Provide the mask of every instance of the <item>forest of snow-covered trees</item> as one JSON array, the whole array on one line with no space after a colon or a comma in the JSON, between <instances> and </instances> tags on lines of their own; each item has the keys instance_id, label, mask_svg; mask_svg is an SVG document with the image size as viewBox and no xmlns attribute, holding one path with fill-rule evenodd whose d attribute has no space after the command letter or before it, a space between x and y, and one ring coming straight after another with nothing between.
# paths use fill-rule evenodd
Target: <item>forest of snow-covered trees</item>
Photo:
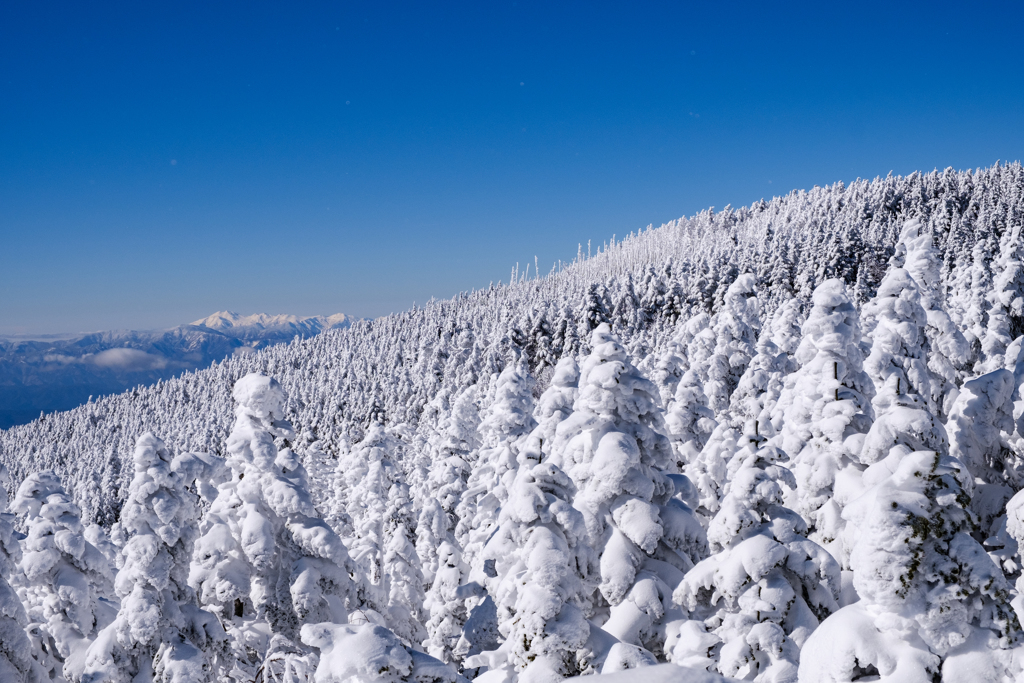
<instances>
[{"instance_id":1,"label":"forest of snow-covered trees","mask_svg":"<svg viewBox=\"0 0 1024 683\"><path fill-rule=\"evenodd\" d=\"M1024 679L1024 559L1024 234L1024 168L1014 163L971 172L937 172L816 188L737 210L710 211L615 241L537 278L513 273L512 282L229 361L0 432L0 462L6 465L0 515L0 681L381 681L523 683L670 663L755 681L1018 681Z\"/></svg>"}]
</instances>

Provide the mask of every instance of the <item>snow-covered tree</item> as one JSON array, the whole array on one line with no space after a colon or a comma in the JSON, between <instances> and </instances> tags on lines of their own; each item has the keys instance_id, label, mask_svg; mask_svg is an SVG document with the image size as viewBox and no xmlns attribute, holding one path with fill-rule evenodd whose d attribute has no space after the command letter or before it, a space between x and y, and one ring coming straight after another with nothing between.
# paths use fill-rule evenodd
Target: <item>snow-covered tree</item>
<instances>
[{"instance_id":1,"label":"snow-covered tree","mask_svg":"<svg viewBox=\"0 0 1024 683\"><path fill-rule=\"evenodd\" d=\"M658 388L662 404L667 406L675 393L677 385L689 367L687 356L687 345L692 339L688 334L688 330L686 324L681 324L676 332L669 340L664 351L660 355L657 360L652 375L652 379Z\"/></svg>"},{"instance_id":2,"label":"snow-covered tree","mask_svg":"<svg viewBox=\"0 0 1024 683\"><path fill-rule=\"evenodd\" d=\"M581 365L580 388L573 414L558 427L550 461L567 472L579 491L573 504L584 513L591 545L599 552L600 580L600 602L612 608L605 629L622 640L660 650L661 636L657 626L671 606L671 588L706 551L704 533L691 510L674 496L677 488L665 470L675 464L670 444L663 433L655 385L640 375L607 325L595 328L590 343L592 351Z\"/></svg>"},{"instance_id":3,"label":"snow-covered tree","mask_svg":"<svg viewBox=\"0 0 1024 683\"><path fill-rule=\"evenodd\" d=\"M479 429L480 417L477 403L478 387L472 386L463 390L452 403L451 410L445 419L443 429L438 432L438 443L433 445L434 459L428 468L426 496L438 500L447 517L446 532L453 540L459 519L458 515L459 505L466 490L471 473L479 455L480 441ZM421 547L418 543L417 549L425 561L437 552L436 548Z\"/></svg>"},{"instance_id":4,"label":"snow-covered tree","mask_svg":"<svg viewBox=\"0 0 1024 683\"><path fill-rule=\"evenodd\" d=\"M692 369L686 371L676 386L675 393L668 405L665 418L666 427L677 462L677 467L681 468L693 462L705 445L717 425L697 373Z\"/></svg>"},{"instance_id":5,"label":"snow-covered tree","mask_svg":"<svg viewBox=\"0 0 1024 683\"><path fill-rule=\"evenodd\" d=\"M129 488L129 497L122 509L120 523L126 538L121 565L114 586L122 603L116 619L99 634L87 652L84 679L92 683L125 683L139 679L182 683L218 680L228 674L229 661L218 661L226 649L224 630L212 614L197 607L194 593L187 583L195 535L197 504L196 496L188 491L181 460L174 460L162 441L149 432L138 439L134 455L134 475Z\"/></svg>"},{"instance_id":6,"label":"snow-covered tree","mask_svg":"<svg viewBox=\"0 0 1024 683\"><path fill-rule=\"evenodd\" d=\"M6 512L8 499L7 488L11 482L7 467L0 463L0 680L16 683L42 683L50 678L33 655L34 648L25 631L28 619L20 599L9 581L18 568L21 558L21 552L12 522Z\"/></svg>"},{"instance_id":7,"label":"snow-covered tree","mask_svg":"<svg viewBox=\"0 0 1024 683\"><path fill-rule=\"evenodd\" d=\"M493 532L497 522L498 510L508 497L508 488L514 479L520 442L535 428L536 422L533 417L534 401L532 393L534 383L524 359L514 362L510 362L498 377L492 401L484 413L480 426L482 448L456 512L459 522L455 530L456 541L465 549L465 561L472 566L476 555Z\"/></svg>"},{"instance_id":8,"label":"snow-covered tree","mask_svg":"<svg viewBox=\"0 0 1024 683\"><path fill-rule=\"evenodd\" d=\"M346 496L348 517L353 520L354 534L349 544L350 554L358 569L356 581L356 602L363 611L368 609L376 612L393 631L409 644L420 643L426 636L422 622L424 593L423 576L415 546L415 519L410 491L403 473L394 460L402 458L403 448L401 439L385 430L379 423L371 426L361 442L355 446L347 460L351 489Z\"/></svg>"},{"instance_id":9,"label":"snow-covered tree","mask_svg":"<svg viewBox=\"0 0 1024 683\"><path fill-rule=\"evenodd\" d=\"M585 648L590 631L584 612L593 590L592 579L597 573L596 555L587 543L587 531L582 514L571 505L575 489L569 477L551 462L542 462L539 451L524 450L519 457L519 468L506 505L502 507L499 525L484 550L482 560L493 568L485 582L497 605L499 629L505 641L498 651L479 655L477 659L492 669L507 668L511 680L539 681L579 674L586 669L588 653Z\"/></svg>"},{"instance_id":10,"label":"snow-covered tree","mask_svg":"<svg viewBox=\"0 0 1024 683\"><path fill-rule=\"evenodd\" d=\"M806 538L807 528L800 516L783 505L784 489L797 486L792 473L785 467L786 455L779 448L765 444L765 438L749 433L744 436L745 444L729 463L730 475L722 505L708 527L708 539L713 553L688 572L673 595L688 616L688 621L670 625L674 637L668 646L674 663L716 670L729 677L762 681L795 681L801 646L820 621L837 609L840 595L840 567L826 550Z\"/></svg>"},{"instance_id":11,"label":"snow-covered tree","mask_svg":"<svg viewBox=\"0 0 1024 683\"><path fill-rule=\"evenodd\" d=\"M369 609L384 615L388 599L384 563L385 529L388 493L399 478L399 474L392 460L397 449L396 440L387 433L381 424L375 422L367 431L362 441L354 446L347 460L349 464L347 475L351 483L347 496L347 512L353 524L354 534L348 545L350 555L357 568L357 602L361 609Z\"/></svg>"},{"instance_id":12,"label":"snow-covered tree","mask_svg":"<svg viewBox=\"0 0 1024 683\"><path fill-rule=\"evenodd\" d=\"M985 337L988 317L986 299L992 288L992 277L991 266L997 246L994 240L994 235L990 234L974 242L969 263L957 273L959 282L953 282L960 285L951 295L949 300L951 313L971 347L972 356L976 358L975 371L980 372L984 368L978 362L984 363L984 357L982 353L982 341Z\"/></svg>"},{"instance_id":13,"label":"snow-covered tree","mask_svg":"<svg viewBox=\"0 0 1024 683\"><path fill-rule=\"evenodd\" d=\"M391 632L382 626L365 621L347 624L325 623L304 625L301 630L302 643L320 650L319 663L313 677L314 683L364 683L371 681L382 683L467 683L466 679L449 666L423 653L408 648Z\"/></svg>"},{"instance_id":14,"label":"snow-covered tree","mask_svg":"<svg viewBox=\"0 0 1024 683\"><path fill-rule=\"evenodd\" d=\"M728 480L728 464L741 448L741 433L726 422L716 426L700 451L684 469L685 473L695 486L698 494L698 511L707 521L718 512L721 500L724 495L724 488Z\"/></svg>"},{"instance_id":15,"label":"snow-covered tree","mask_svg":"<svg viewBox=\"0 0 1024 683\"><path fill-rule=\"evenodd\" d=\"M424 582L425 587L433 585L435 574L439 565L438 554L438 548L449 536L449 518L438 500L433 498L429 498L421 501L421 508L417 519L416 534L416 548L417 556L421 559Z\"/></svg>"},{"instance_id":16,"label":"snow-covered tree","mask_svg":"<svg viewBox=\"0 0 1024 683\"><path fill-rule=\"evenodd\" d=\"M999 568L971 535L972 523L968 509L971 478L963 464L939 451L912 451L899 445L889 461L877 463L863 472L868 491L844 509L848 529L857 533L850 559L854 586L860 600L839 610L821 624L804 646L799 678L802 683L852 680L873 674L880 681L1018 680L1024 671L1008 649L1020 642L1021 626L1010 604L1009 586Z\"/></svg>"},{"instance_id":17,"label":"snow-covered tree","mask_svg":"<svg viewBox=\"0 0 1024 683\"><path fill-rule=\"evenodd\" d=\"M253 373L237 381L232 392L236 404L236 420L227 444L228 463L234 475L218 487L218 495L200 526L202 536L196 543L189 581L198 593L200 604L219 616L234 641L240 665L254 671L277 652L296 647L300 625L328 621L343 623L346 618L346 600L350 598L353 568L346 549L340 538L317 516L309 495L305 470L289 447L278 448L275 438L284 446L295 434L284 418L285 393L276 379Z\"/></svg>"},{"instance_id":18,"label":"snow-covered tree","mask_svg":"<svg viewBox=\"0 0 1024 683\"><path fill-rule=\"evenodd\" d=\"M988 298L988 323L981 343L983 359L982 370L986 372L996 370L1004 365L1003 357L1010 342L1024 332L1024 240L1021 235L1022 225L1018 224L1006 231L1001 240L999 255L992 268L995 277Z\"/></svg>"},{"instance_id":19,"label":"snow-covered tree","mask_svg":"<svg viewBox=\"0 0 1024 683\"><path fill-rule=\"evenodd\" d=\"M773 418L781 432L776 441L790 457L797 484L795 491L787 497L787 504L804 518L812 532L812 537L827 548L839 535L842 525L840 514L842 499L836 500L834 490L839 473L858 463L864 436L871 424L871 399L873 386L864 371L858 315L841 280L827 280L814 290L811 309L803 327L803 338L796 352L800 369L788 377Z\"/></svg>"},{"instance_id":20,"label":"snow-covered tree","mask_svg":"<svg viewBox=\"0 0 1024 683\"><path fill-rule=\"evenodd\" d=\"M430 655L446 663L457 662L455 651L468 616L468 611L459 590L467 577L469 568L463 561L461 552L455 544L444 540L437 548L438 563L431 588L426 597L425 608L429 613L430 617L426 625L428 637L422 644Z\"/></svg>"},{"instance_id":21,"label":"snow-covered tree","mask_svg":"<svg viewBox=\"0 0 1024 683\"><path fill-rule=\"evenodd\" d=\"M403 641L410 645L421 643L427 636L424 624L425 619L423 613L425 601L424 577L414 543L415 536L405 515L392 513L388 517L384 558L384 567L388 588L386 621Z\"/></svg>"},{"instance_id":22,"label":"snow-covered tree","mask_svg":"<svg viewBox=\"0 0 1024 683\"><path fill-rule=\"evenodd\" d=\"M930 232L920 219L913 219L906 222L900 236L900 245L906 252L904 267L920 288L920 302L926 313L927 324L925 334L929 342L927 365L932 374L931 394L928 398L936 407L940 419L948 415L956 391L959 370L967 366L971 360L971 346L950 317L945 308L945 292L941 277L941 259Z\"/></svg>"},{"instance_id":23,"label":"snow-covered tree","mask_svg":"<svg viewBox=\"0 0 1024 683\"><path fill-rule=\"evenodd\" d=\"M686 344L686 357L689 368L697 372L702 383L706 385L709 380L710 360L715 352L717 337L711 326L712 320L707 313L701 312L692 317L685 323L683 331L680 336L681 340L689 340Z\"/></svg>"},{"instance_id":24,"label":"snow-covered tree","mask_svg":"<svg viewBox=\"0 0 1024 683\"><path fill-rule=\"evenodd\" d=\"M871 322L871 352L865 360L864 368L874 383L876 393L873 403L877 417L881 417L894 395L915 394L926 402L929 410L937 414L938 405L933 398L933 378L927 363L929 344L925 333L928 322L927 315L921 304L920 288L905 269L893 267L888 271L880 286L876 297L864 305L863 316Z\"/></svg>"},{"instance_id":25,"label":"snow-covered tree","mask_svg":"<svg viewBox=\"0 0 1024 683\"><path fill-rule=\"evenodd\" d=\"M31 474L20 484L11 509L22 516L28 533L23 545L21 568L24 584L19 589L19 594L28 611L29 622L38 624L45 637L50 638L61 660L64 677L71 681L80 681L84 669L86 651L99 632L113 620L117 607L110 599L114 594L109 564L103 554L85 539L79 509L65 492L57 475L50 470Z\"/></svg>"},{"instance_id":26,"label":"snow-covered tree","mask_svg":"<svg viewBox=\"0 0 1024 683\"><path fill-rule=\"evenodd\" d=\"M995 531L996 518L1003 514L1006 502L1021 486L1021 475L1017 470L1016 458L1003 435L1013 432L1013 404L1011 400L1014 389L1014 378L1012 373L1004 368L965 382L952 406L946 426L950 445L949 453L965 466L975 481L972 505L986 538Z\"/></svg>"},{"instance_id":27,"label":"snow-covered tree","mask_svg":"<svg viewBox=\"0 0 1024 683\"><path fill-rule=\"evenodd\" d=\"M727 289L723 308L717 312L711 327L715 335L715 346L708 369L708 380L705 386L711 408L717 416L728 408L730 398L747 366L756 353L755 346L760 326L760 303L757 297L756 276L748 273L739 276Z\"/></svg>"},{"instance_id":28,"label":"snow-covered tree","mask_svg":"<svg viewBox=\"0 0 1024 683\"><path fill-rule=\"evenodd\" d=\"M738 429L769 437L773 435L774 429L771 419L771 413L777 403L783 389L788 357L768 338L768 334L762 333L758 341L755 354L740 379L736 389L732 395L730 409L728 417L734 427Z\"/></svg>"},{"instance_id":29,"label":"snow-covered tree","mask_svg":"<svg viewBox=\"0 0 1024 683\"><path fill-rule=\"evenodd\" d=\"M802 337L801 325L803 320L801 313L800 301L794 298L789 298L781 304L773 316L769 325L772 343L778 348L779 352L786 355L785 374L787 375L799 368L795 356Z\"/></svg>"},{"instance_id":30,"label":"snow-covered tree","mask_svg":"<svg viewBox=\"0 0 1024 683\"><path fill-rule=\"evenodd\" d=\"M557 428L571 413L573 404L578 394L579 368L573 357L563 357L556 365L550 383L536 403L534 417L537 425L528 437L529 447L548 455L554 442Z\"/></svg>"},{"instance_id":31,"label":"snow-covered tree","mask_svg":"<svg viewBox=\"0 0 1024 683\"><path fill-rule=\"evenodd\" d=\"M937 406L931 400L932 379L926 360L928 345L924 332L927 321L917 285L903 268L891 268L881 284L876 298L865 305L865 313L874 319L871 352L863 365L874 384L876 393L872 401L876 418L864 442L860 455L861 464L870 465L887 457L895 446L900 445L913 450L948 451L947 435L937 416Z\"/></svg>"}]
</instances>

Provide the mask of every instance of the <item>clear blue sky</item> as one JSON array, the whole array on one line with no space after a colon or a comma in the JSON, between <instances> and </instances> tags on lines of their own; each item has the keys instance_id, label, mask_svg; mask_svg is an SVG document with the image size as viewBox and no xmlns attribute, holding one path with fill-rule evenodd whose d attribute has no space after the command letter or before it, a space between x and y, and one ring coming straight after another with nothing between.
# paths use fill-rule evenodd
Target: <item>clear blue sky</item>
<instances>
[{"instance_id":1,"label":"clear blue sky","mask_svg":"<svg viewBox=\"0 0 1024 683\"><path fill-rule=\"evenodd\" d=\"M1024 157L1024 19L1020 3L663 3L406 3L58 3L40 0L0 4L0 333L164 327L219 311L379 315L504 279L516 262L572 260L579 242L601 241L712 206L739 205L816 184L947 166L969 168Z\"/></svg>"}]
</instances>

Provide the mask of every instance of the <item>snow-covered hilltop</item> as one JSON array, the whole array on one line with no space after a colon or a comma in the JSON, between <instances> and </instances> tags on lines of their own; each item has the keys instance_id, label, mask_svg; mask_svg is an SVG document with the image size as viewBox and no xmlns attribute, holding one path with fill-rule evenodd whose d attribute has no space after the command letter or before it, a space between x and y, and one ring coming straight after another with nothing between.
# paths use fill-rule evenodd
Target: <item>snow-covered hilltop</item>
<instances>
[{"instance_id":1,"label":"snow-covered hilltop","mask_svg":"<svg viewBox=\"0 0 1024 683\"><path fill-rule=\"evenodd\" d=\"M86 402L89 397L122 392L128 388L171 378L184 371L204 367L235 354L252 351L271 345L316 335L325 330L346 329L354 319L343 314L309 317L256 315L244 316L229 312L218 312L202 320L166 330L143 331L120 330L52 339L0 339L0 429L27 422L45 412L69 409Z\"/></svg>"},{"instance_id":2,"label":"snow-covered hilltop","mask_svg":"<svg viewBox=\"0 0 1024 683\"><path fill-rule=\"evenodd\" d=\"M747 681L1018 681L1024 679L1024 557L1024 167L1012 164L969 172L936 172L815 188L735 210L710 211L630 236L535 280L513 275L513 282L228 359L216 365L0 432L0 460L9 468L24 540L0 525L0 597L17 594L4 614L29 644L6 655L13 670L50 672L73 681L130 680L141 672L193 671L193 680L464 681L524 683L671 663Z\"/></svg>"},{"instance_id":3,"label":"snow-covered hilltop","mask_svg":"<svg viewBox=\"0 0 1024 683\"><path fill-rule=\"evenodd\" d=\"M194 321L191 326L216 330L239 340L278 341L290 340L294 336L305 338L329 329L344 329L350 326L355 318L342 314L302 317L291 315L278 315L256 314L244 316L228 311L220 311L200 320Z\"/></svg>"}]
</instances>

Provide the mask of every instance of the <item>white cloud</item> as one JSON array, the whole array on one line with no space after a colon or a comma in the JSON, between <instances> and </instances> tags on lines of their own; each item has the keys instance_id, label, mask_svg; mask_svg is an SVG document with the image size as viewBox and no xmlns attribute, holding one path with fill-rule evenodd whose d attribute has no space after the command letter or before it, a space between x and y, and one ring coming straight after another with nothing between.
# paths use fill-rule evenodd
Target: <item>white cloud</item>
<instances>
[{"instance_id":1,"label":"white cloud","mask_svg":"<svg viewBox=\"0 0 1024 683\"><path fill-rule=\"evenodd\" d=\"M99 367L135 371L161 369L166 367L168 363L167 359L162 356L145 352L140 350L128 348L115 348L106 350L96 354L83 357L83 362L88 362Z\"/></svg>"}]
</instances>

